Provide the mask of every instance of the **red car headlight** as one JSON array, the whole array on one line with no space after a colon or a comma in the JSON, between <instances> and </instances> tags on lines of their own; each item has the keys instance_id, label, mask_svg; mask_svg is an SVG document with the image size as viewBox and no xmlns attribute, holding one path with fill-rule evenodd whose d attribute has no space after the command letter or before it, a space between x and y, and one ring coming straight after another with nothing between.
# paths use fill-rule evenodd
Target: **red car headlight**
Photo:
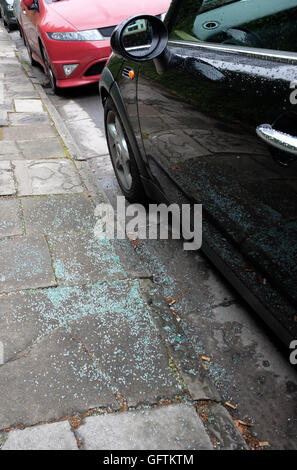
<instances>
[{"instance_id":1,"label":"red car headlight","mask_svg":"<svg viewBox=\"0 0 297 470\"><path fill-rule=\"evenodd\" d=\"M107 40L102 35L98 29L94 29L92 30L81 31L59 32L49 32L47 33L50 39L58 41L88 41Z\"/></svg>"}]
</instances>

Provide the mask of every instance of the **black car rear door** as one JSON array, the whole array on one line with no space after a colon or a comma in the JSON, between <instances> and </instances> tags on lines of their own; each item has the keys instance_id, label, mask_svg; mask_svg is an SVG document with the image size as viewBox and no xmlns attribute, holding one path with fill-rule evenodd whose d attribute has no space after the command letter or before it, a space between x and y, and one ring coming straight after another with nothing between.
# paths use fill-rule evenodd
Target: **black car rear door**
<instances>
[{"instance_id":1,"label":"black car rear door","mask_svg":"<svg viewBox=\"0 0 297 470\"><path fill-rule=\"evenodd\" d=\"M167 20L170 36L169 48L174 56L173 64L162 76L157 73L153 62L141 65L138 80L138 111L145 158L154 179L162 188L168 198L182 201L184 195L192 201L203 204L205 217L212 221L230 242L234 244L270 281L275 283L292 302L297 302L297 158L296 153L297 125L296 100L297 62L297 1L261 0L185 0L173 1Z\"/></svg>"}]
</instances>

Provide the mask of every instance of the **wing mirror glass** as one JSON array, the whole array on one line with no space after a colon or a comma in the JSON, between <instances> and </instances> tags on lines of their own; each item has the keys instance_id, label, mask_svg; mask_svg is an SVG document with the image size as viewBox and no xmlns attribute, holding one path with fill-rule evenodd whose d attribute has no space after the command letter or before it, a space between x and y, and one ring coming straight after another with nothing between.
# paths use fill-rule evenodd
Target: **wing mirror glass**
<instances>
[{"instance_id":1,"label":"wing mirror glass","mask_svg":"<svg viewBox=\"0 0 297 470\"><path fill-rule=\"evenodd\" d=\"M168 33L165 25L159 18L147 15L139 15L128 19L120 24L114 31L111 38L111 46L114 53L119 57L140 62L154 59L158 57L164 52L167 47L168 41Z\"/></svg>"}]
</instances>

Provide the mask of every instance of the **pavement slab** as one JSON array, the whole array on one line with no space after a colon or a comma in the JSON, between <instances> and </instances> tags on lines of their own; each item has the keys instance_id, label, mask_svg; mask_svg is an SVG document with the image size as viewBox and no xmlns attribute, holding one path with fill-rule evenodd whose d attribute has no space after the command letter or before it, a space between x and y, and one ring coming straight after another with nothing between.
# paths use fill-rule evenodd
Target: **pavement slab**
<instances>
[{"instance_id":1,"label":"pavement slab","mask_svg":"<svg viewBox=\"0 0 297 470\"><path fill-rule=\"evenodd\" d=\"M17 60L16 58L12 59L6 59L0 58L0 73L2 73L3 74L6 81L12 78L15 78L16 80L23 79L24 77L21 65L20 64Z\"/></svg>"},{"instance_id":2,"label":"pavement slab","mask_svg":"<svg viewBox=\"0 0 297 470\"><path fill-rule=\"evenodd\" d=\"M60 285L72 285L89 283L95 281L121 277L125 277L126 273L116 253L114 245L106 238L102 240L96 238L92 232L85 231L82 232L52 235L48 237L48 241L51 253L56 276Z\"/></svg>"},{"instance_id":3,"label":"pavement slab","mask_svg":"<svg viewBox=\"0 0 297 470\"><path fill-rule=\"evenodd\" d=\"M21 152L17 146L16 142L11 141L5 142L4 141L0 141L0 161L15 160L22 158Z\"/></svg>"},{"instance_id":4,"label":"pavement slab","mask_svg":"<svg viewBox=\"0 0 297 470\"><path fill-rule=\"evenodd\" d=\"M60 287L38 290L29 290L10 294L1 297L0 310L0 324L1 340L4 345L5 353L5 362L15 359L18 354L30 347L33 343L57 329L64 327L68 327L73 323L89 317L93 318L94 316L114 310L117 305L116 300L117 292L121 295L131 288L131 281L114 281L97 283L87 286ZM124 297L118 307L123 309L125 305Z\"/></svg>"},{"instance_id":5,"label":"pavement slab","mask_svg":"<svg viewBox=\"0 0 297 470\"><path fill-rule=\"evenodd\" d=\"M3 85L2 87L0 83L0 104L1 110L8 113L9 112L15 112L15 110L11 101L7 95L6 95ZM8 123L7 124L8 126ZM2 126L1 127L2 129Z\"/></svg>"},{"instance_id":6,"label":"pavement slab","mask_svg":"<svg viewBox=\"0 0 297 470\"><path fill-rule=\"evenodd\" d=\"M42 139L31 141L18 141L18 147L21 151L25 159L31 160L36 159L41 159L45 158L49 159L56 158L65 158L66 155L64 150L59 139L57 138L46 139Z\"/></svg>"},{"instance_id":7,"label":"pavement slab","mask_svg":"<svg viewBox=\"0 0 297 470\"><path fill-rule=\"evenodd\" d=\"M7 111L4 110L0 110L0 127L8 126L8 118Z\"/></svg>"},{"instance_id":8,"label":"pavement slab","mask_svg":"<svg viewBox=\"0 0 297 470\"><path fill-rule=\"evenodd\" d=\"M140 403L155 403L165 398L170 400L181 394L182 389L169 364L169 354L162 340L149 308L142 297L138 281L128 283L124 281L116 281L108 285L109 290L105 290L106 285L101 286L100 299L101 307L95 315L85 317L74 321L71 326L71 331L76 337L81 338L84 344L94 359L102 368L106 377L114 386L118 394L124 398L129 406L136 406Z\"/></svg>"},{"instance_id":9,"label":"pavement slab","mask_svg":"<svg viewBox=\"0 0 297 470\"><path fill-rule=\"evenodd\" d=\"M4 99L6 98L5 95L3 83L0 83L0 105L3 105L6 100ZM5 110L4 108L3 110Z\"/></svg>"},{"instance_id":10,"label":"pavement slab","mask_svg":"<svg viewBox=\"0 0 297 470\"><path fill-rule=\"evenodd\" d=\"M153 450L157 451L166 450L213 450L213 446L194 407L185 405L172 405L164 407L125 413L109 414L102 416L90 417L85 420L85 424L77 430L78 437L82 440L84 449L89 450Z\"/></svg>"},{"instance_id":11,"label":"pavement slab","mask_svg":"<svg viewBox=\"0 0 297 470\"><path fill-rule=\"evenodd\" d=\"M11 164L9 161L0 161L0 196L6 196L13 195L17 192L16 191Z\"/></svg>"},{"instance_id":12,"label":"pavement slab","mask_svg":"<svg viewBox=\"0 0 297 470\"><path fill-rule=\"evenodd\" d=\"M96 224L97 220L94 214L94 207L90 199L83 193L81 194L61 195L29 197L22 198L22 203L24 216L24 220L27 234L37 233L48 234L52 234L60 232L69 232L85 230L93 230Z\"/></svg>"},{"instance_id":13,"label":"pavement slab","mask_svg":"<svg viewBox=\"0 0 297 470\"><path fill-rule=\"evenodd\" d=\"M101 373L95 365L83 346L62 328L36 342L28 352L18 359L0 366L0 426L2 430L20 425L29 426L43 422L53 421L98 407L118 409L119 405Z\"/></svg>"},{"instance_id":14,"label":"pavement slab","mask_svg":"<svg viewBox=\"0 0 297 470\"><path fill-rule=\"evenodd\" d=\"M1 41L0 46L0 51L1 55L3 54L8 55L13 54L11 46L11 43L9 42L9 38L8 36L5 42L5 40Z\"/></svg>"},{"instance_id":15,"label":"pavement slab","mask_svg":"<svg viewBox=\"0 0 297 470\"><path fill-rule=\"evenodd\" d=\"M16 199L0 199L0 237L5 237L19 235L23 235L24 230L22 221L21 216L20 201Z\"/></svg>"},{"instance_id":16,"label":"pavement slab","mask_svg":"<svg viewBox=\"0 0 297 470\"><path fill-rule=\"evenodd\" d=\"M13 100L14 98L18 98L20 100L25 101L23 100L29 101L30 98L32 102L33 101L40 101L39 98L38 94L31 83L30 82L24 83L15 83L15 81L10 78L11 79L5 80L6 84L5 86L7 91L8 96ZM21 75L20 74L19 78L20 82L22 79ZM27 104L26 108L29 109L29 107ZM18 109L20 109L20 106L18 106Z\"/></svg>"},{"instance_id":17,"label":"pavement slab","mask_svg":"<svg viewBox=\"0 0 297 470\"><path fill-rule=\"evenodd\" d=\"M78 193L84 191L78 174L72 162L65 159L51 160L40 160L16 161L14 162L15 170L15 175L18 185L18 194L22 196L53 194Z\"/></svg>"},{"instance_id":18,"label":"pavement slab","mask_svg":"<svg viewBox=\"0 0 297 470\"><path fill-rule=\"evenodd\" d=\"M21 66L16 57L14 53L10 53L7 57L3 56L0 52L0 71L1 73L5 73L5 75L8 75L9 73L13 75L12 70L16 70L20 71L21 70Z\"/></svg>"},{"instance_id":19,"label":"pavement slab","mask_svg":"<svg viewBox=\"0 0 297 470\"><path fill-rule=\"evenodd\" d=\"M3 450L78 450L77 442L70 426L69 422L65 421L56 423L48 424L41 426L37 426L23 430L15 430L10 433L2 449Z\"/></svg>"},{"instance_id":20,"label":"pavement slab","mask_svg":"<svg viewBox=\"0 0 297 470\"><path fill-rule=\"evenodd\" d=\"M31 141L0 141L0 161L7 161L27 159L28 160L53 159L54 158L65 158L66 154L61 144L60 140L56 137L57 138L42 139Z\"/></svg>"},{"instance_id":21,"label":"pavement slab","mask_svg":"<svg viewBox=\"0 0 297 470\"><path fill-rule=\"evenodd\" d=\"M51 297L59 296L54 290L30 290L12 293L0 296L0 340L4 348L4 363L14 360L26 352L38 341L45 336L66 325L71 317L70 309L75 308L74 304L65 302L62 307L63 311L60 315L58 310L51 301ZM61 316L65 313L65 321Z\"/></svg>"},{"instance_id":22,"label":"pavement slab","mask_svg":"<svg viewBox=\"0 0 297 470\"><path fill-rule=\"evenodd\" d=\"M50 124L50 120L48 115L47 114L47 113L10 113L9 116L9 121L12 126L19 126L26 125L24 126L35 125L46 124Z\"/></svg>"},{"instance_id":23,"label":"pavement slab","mask_svg":"<svg viewBox=\"0 0 297 470\"><path fill-rule=\"evenodd\" d=\"M42 124L37 127L35 126L33 130L31 125L21 125L9 127L5 127L1 129L3 141L22 141L29 140L27 141L38 139L36 140L57 137L57 134L53 126L46 124Z\"/></svg>"},{"instance_id":24,"label":"pavement slab","mask_svg":"<svg viewBox=\"0 0 297 470\"><path fill-rule=\"evenodd\" d=\"M19 113L42 113L44 110L42 101L39 99L16 99L14 100L16 112Z\"/></svg>"},{"instance_id":25,"label":"pavement slab","mask_svg":"<svg viewBox=\"0 0 297 470\"><path fill-rule=\"evenodd\" d=\"M47 343L49 337L56 336L57 332L65 330L70 337L83 346L83 350L87 352L98 372L98 376L102 379L109 390L126 400L128 406L135 406L140 403L155 403L163 399L176 398L181 392L181 387L169 364L168 352L162 341L150 311L143 298L137 281L119 280L118 281L100 282L88 286L62 287L45 289L41 291L25 291L0 298L0 340L4 346L4 361L7 366L18 363L23 356L27 357L31 349L38 346L40 357L36 359L34 369L45 367L42 349ZM13 389L11 382L6 389L6 394L10 395ZM94 402L89 402L85 409L94 407ZM43 400L44 396L40 395L36 403ZM98 396L97 406L103 406ZM0 366L0 384L2 383Z\"/></svg>"},{"instance_id":26,"label":"pavement slab","mask_svg":"<svg viewBox=\"0 0 297 470\"><path fill-rule=\"evenodd\" d=\"M4 52L0 51L0 58L2 59L2 63L8 62L9 63L15 63L16 60L15 55L13 51L11 52L6 52L6 48L4 48Z\"/></svg>"},{"instance_id":27,"label":"pavement slab","mask_svg":"<svg viewBox=\"0 0 297 470\"><path fill-rule=\"evenodd\" d=\"M56 285L56 282L51 264L51 260L47 244L43 236L29 236L27 237L17 237L0 239L0 292L4 292L15 291L23 289L27 289L45 287Z\"/></svg>"}]
</instances>

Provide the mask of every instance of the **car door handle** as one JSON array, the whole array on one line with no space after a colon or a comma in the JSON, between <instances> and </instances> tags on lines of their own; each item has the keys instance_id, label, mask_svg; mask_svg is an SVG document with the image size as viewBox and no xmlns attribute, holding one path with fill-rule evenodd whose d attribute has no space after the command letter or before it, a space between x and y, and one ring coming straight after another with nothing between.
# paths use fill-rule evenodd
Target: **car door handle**
<instances>
[{"instance_id":1,"label":"car door handle","mask_svg":"<svg viewBox=\"0 0 297 470\"><path fill-rule=\"evenodd\" d=\"M263 124L258 126L256 130L258 136L267 143L278 149L283 151L288 152L297 156L297 137L274 129L271 125L267 124Z\"/></svg>"}]
</instances>

